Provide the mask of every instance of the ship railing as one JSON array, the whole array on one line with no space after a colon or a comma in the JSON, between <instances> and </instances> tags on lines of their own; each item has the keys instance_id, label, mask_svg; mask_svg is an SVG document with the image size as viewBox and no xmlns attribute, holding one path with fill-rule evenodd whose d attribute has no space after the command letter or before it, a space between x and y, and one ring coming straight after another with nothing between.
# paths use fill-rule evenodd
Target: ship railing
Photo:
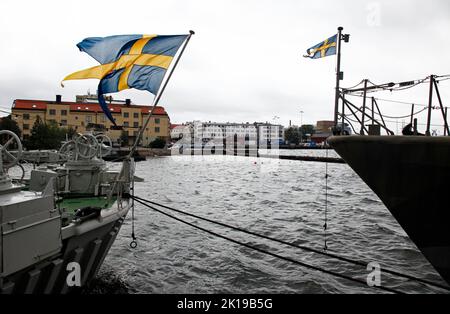
<instances>
[{"instance_id":1,"label":"ship railing","mask_svg":"<svg viewBox=\"0 0 450 314\"><path fill-rule=\"evenodd\" d=\"M119 210L123 208L124 194L128 195L134 187L134 179L135 165L134 160L126 158L122 163L122 166L119 173L114 181L108 194L108 200L111 201L114 195L116 198Z\"/></svg>"},{"instance_id":2,"label":"ship railing","mask_svg":"<svg viewBox=\"0 0 450 314\"><path fill-rule=\"evenodd\" d=\"M345 127L352 128L353 133L361 135L381 135L381 129L388 135L394 135L394 133L388 126L386 122L393 122L388 120L388 118L399 119L409 119L409 123L402 133L405 135L422 135L431 136L431 126L438 126L431 123L432 110L439 110L442 116L443 125L437 125L443 128L443 132L444 136L449 136L450 132L447 120L447 114L448 108L443 105L438 83L441 81L450 79L450 75L441 76L431 75L423 79L398 83L375 84L367 79L363 80L357 85L351 88L341 88L339 92L339 98L340 104L339 109L333 130L333 135L346 135L350 133ZM398 91L412 88L425 83L429 84L428 103L424 105L390 100L384 100L396 103L411 104L411 112L406 115L393 117L383 114L378 103L379 98L371 97L367 94L384 91ZM427 112L427 118L425 134L420 134L417 128L418 124L416 116L425 111ZM362 97L362 105L358 106L349 100L349 96ZM435 94L439 104L433 107L433 100ZM419 110L415 109L420 106L424 107Z\"/></svg>"}]
</instances>

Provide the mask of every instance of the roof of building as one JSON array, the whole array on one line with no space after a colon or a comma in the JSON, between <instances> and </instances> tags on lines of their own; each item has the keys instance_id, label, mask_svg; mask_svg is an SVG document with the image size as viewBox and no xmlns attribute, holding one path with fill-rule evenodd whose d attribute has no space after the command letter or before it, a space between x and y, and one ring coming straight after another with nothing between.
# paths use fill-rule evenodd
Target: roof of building
<instances>
[{"instance_id":1,"label":"roof of building","mask_svg":"<svg viewBox=\"0 0 450 314\"><path fill-rule=\"evenodd\" d=\"M79 112L103 112L99 104L95 103L71 102L63 102L58 103L54 101L38 100L34 100L16 99L13 104L13 109L30 110L39 110L43 111L47 110L47 105L70 105L70 111ZM109 109L113 113L121 113L122 110L128 108L140 108L142 114L147 114L151 111L152 107L144 105L137 105L115 104L108 104ZM155 115L168 115L164 108L164 107L158 106L157 105L153 113Z\"/></svg>"},{"instance_id":2,"label":"roof of building","mask_svg":"<svg viewBox=\"0 0 450 314\"><path fill-rule=\"evenodd\" d=\"M185 126L182 124L170 124L169 128L172 130L173 129L180 126Z\"/></svg>"}]
</instances>

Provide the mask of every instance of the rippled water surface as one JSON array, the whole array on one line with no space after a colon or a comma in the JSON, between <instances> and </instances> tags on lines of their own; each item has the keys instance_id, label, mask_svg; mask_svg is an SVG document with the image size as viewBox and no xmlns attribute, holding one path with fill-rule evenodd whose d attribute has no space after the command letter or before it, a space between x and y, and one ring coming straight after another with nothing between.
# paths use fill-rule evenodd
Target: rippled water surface
<instances>
[{"instance_id":1,"label":"rippled water surface","mask_svg":"<svg viewBox=\"0 0 450 314\"><path fill-rule=\"evenodd\" d=\"M149 159L136 164L136 174L146 180L142 183L136 183L136 195L176 208L254 231L272 237L321 250L324 246L325 237L323 228L325 216L325 163L262 159L228 156L175 156ZM131 231L131 212L127 218L102 268L114 272L128 287L130 293L379 293L380 291L357 283L337 278L259 253L205 233L136 204L135 222L138 246L135 250L129 247ZM441 279L411 241L378 198L346 164L328 164L328 229L326 237L329 252L367 262L377 261L381 266L442 283ZM369 272L363 267L356 267L315 254L302 251L178 215L182 218L219 233L293 259L365 280ZM382 274L382 284L409 293L431 293L439 290ZM326 151L309 151L314 155L325 155ZM335 151L328 151L329 157L336 157ZM295 154L294 150L281 154Z\"/></svg>"}]
</instances>

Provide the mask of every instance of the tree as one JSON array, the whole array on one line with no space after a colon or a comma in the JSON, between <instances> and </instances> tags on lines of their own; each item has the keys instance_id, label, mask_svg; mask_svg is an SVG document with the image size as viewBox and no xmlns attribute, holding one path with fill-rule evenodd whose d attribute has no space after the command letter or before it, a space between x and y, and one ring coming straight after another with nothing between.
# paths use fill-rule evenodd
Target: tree
<instances>
[{"instance_id":1,"label":"tree","mask_svg":"<svg viewBox=\"0 0 450 314\"><path fill-rule=\"evenodd\" d=\"M73 138L77 133L75 129L71 127L70 126L67 130L67 136L69 140Z\"/></svg>"},{"instance_id":2,"label":"tree","mask_svg":"<svg viewBox=\"0 0 450 314\"><path fill-rule=\"evenodd\" d=\"M289 128L285 130L285 140L289 142L297 145L299 144L301 135L300 136L299 128L295 127L289 127Z\"/></svg>"},{"instance_id":3,"label":"tree","mask_svg":"<svg viewBox=\"0 0 450 314\"><path fill-rule=\"evenodd\" d=\"M119 140L120 140L121 146L125 146L128 145L129 138L128 133L128 131L122 130Z\"/></svg>"},{"instance_id":4,"label":"tree","mask_svg":"<svg viewBox=\"0 0 450 314\"><path fill-rule=\"evenodd\" d=\"M309 134L309 136L310 136L314 134L315 130L313 125L302 125L300 128L300 129L302 140L306 140Z\"/></svg>"},{"instance_id":5,"label":"tree","mask_svg":"<svg viewBox=\"0 0 450 314\"><path fill-rule=\"evenodd\" d=\"M27 149L58 149L61 145L65 138L68 131L64 128L60 128L56 122L52 122L46 123L38 116L32 128L30 137L24 143Z\"/></svg>"},{"instance_id":6,"label":"tree","mask_svg":"<svg viewBox=\"0 0 450 314\"><path fill-rule=\"evenodd\" d=\"M16 121L12 119L11 115L8 115L8 116L1 118L0 119L0 130L9 130L15 133L17 136L21 137L21 131Z\"/></svg>"},{"instance_id":7,"label":"tree","mask_svg":"<svg viewBox=\"0 0 450 314\"><path fill-rule=\"evenodd\" d=\"M152 148L164 148L166 144L166 141L160 138L157 138L149 144L149 147Z\"/></svg>"},{"instance_id":8,"label":"tree","mask_svg":"<svg viewBox=\"0 0 450 314\"><path fill-rule=\"evenodd\" d=\"M11 115L1 118L0 119L0 130L8 130L14 132L17 136L21 137L21 131L16 121L11 118ZM0 137L0 144L5 144L6 140L7 142L9 138L9 136L5 134ZM10 146L10 148L16 148L18 147Z\"/></svg>"}]
</instances>

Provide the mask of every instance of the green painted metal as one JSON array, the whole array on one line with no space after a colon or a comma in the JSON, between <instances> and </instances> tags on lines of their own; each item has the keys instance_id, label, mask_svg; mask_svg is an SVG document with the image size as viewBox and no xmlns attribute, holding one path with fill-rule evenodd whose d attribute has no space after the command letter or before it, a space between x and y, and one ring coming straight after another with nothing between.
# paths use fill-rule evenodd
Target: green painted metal
<instances>
[{"instance_id":1,"label":"green painted metal","mask_svg":"<svg viewBox=\"0 0 450 314\"><path fill-rule=\"evenodd\" d=\"M67 213L74 214L77 209L87 207L89 206L94 207L108 208L112 206L116 200L116 198L112 198L109 202L107 197L82 197L78 198L67 198L62 200L59 204L59 208L65 208Z\"/></svg>"}]
</instances>

